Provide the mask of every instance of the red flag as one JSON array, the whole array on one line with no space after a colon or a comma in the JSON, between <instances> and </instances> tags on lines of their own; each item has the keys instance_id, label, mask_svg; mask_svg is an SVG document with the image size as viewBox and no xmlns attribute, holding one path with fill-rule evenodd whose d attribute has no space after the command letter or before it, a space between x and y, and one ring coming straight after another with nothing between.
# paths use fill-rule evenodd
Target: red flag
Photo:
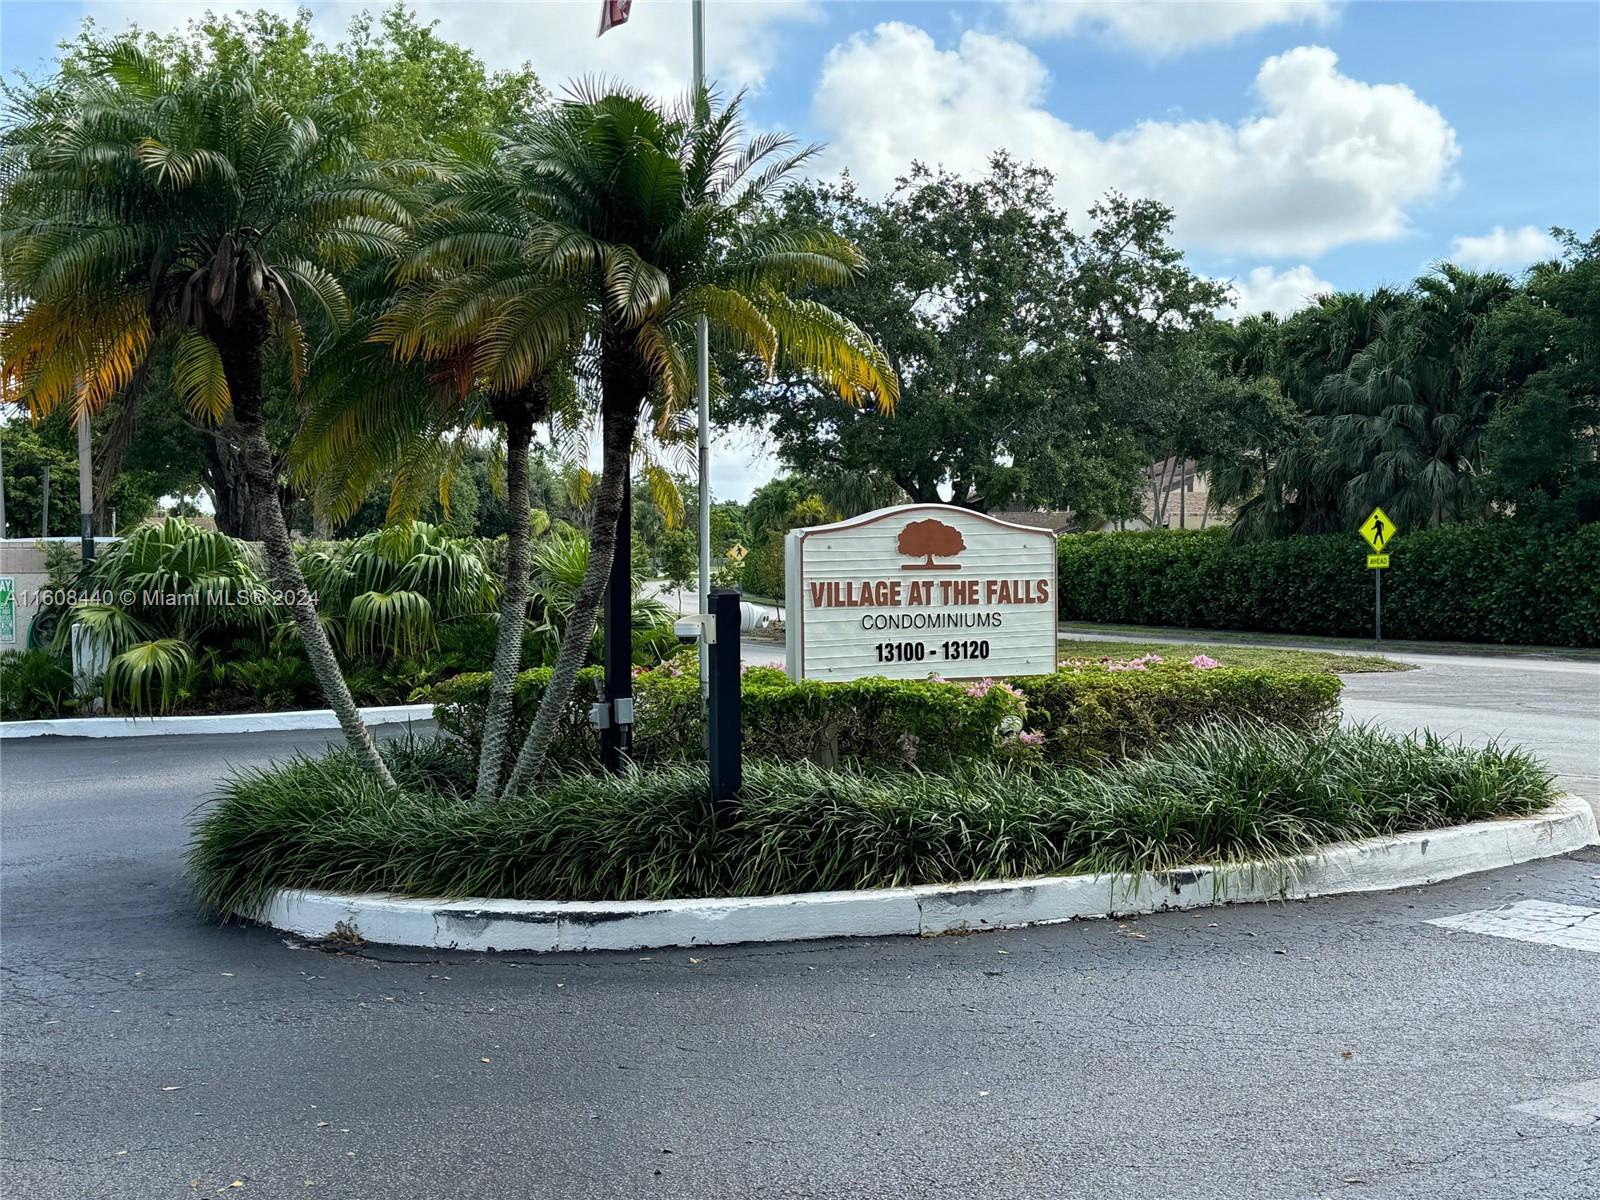
<instances>
[{"instance_id":1,"label":"red flag","mask_svg":"<svg viewBox=\"0 0 1600 1200\"><path fill-rule=\"evenodd\" d=\"M628 21L632 0L602 0L602 14L597 37L602 35L610 29Z\"/></svg>"}]
</instances>

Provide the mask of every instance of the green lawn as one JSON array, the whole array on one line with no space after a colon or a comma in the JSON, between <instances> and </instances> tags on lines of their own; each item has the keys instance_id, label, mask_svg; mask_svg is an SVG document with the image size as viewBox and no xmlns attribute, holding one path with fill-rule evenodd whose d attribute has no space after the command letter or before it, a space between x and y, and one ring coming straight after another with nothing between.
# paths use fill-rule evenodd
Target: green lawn
<instances>
[{"instance_id":1,"label":"green lawn","mask_svg":"<svg viewBox=\"0 0 1600 1200\"><path fill-rule=\"evenodd\" d=\"M1107 657L1124 660L1147 654L1158 654L1171 661L1183 661L1203 653L1226 666L1275 668L1305 672L1362 673L1414 670L1411 665L1374 654L1359 654L1328 651L1250 647L1217 643L1183 643L1079 639L1065 636L1060 639L1060 657L1096 659Z\"/></svg>"}]
</instances>

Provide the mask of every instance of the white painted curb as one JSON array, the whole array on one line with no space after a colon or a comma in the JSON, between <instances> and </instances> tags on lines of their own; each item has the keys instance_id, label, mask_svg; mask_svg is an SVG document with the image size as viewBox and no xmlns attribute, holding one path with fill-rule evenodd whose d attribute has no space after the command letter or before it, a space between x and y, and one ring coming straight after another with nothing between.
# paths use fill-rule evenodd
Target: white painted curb
<instances>
[{"instance_id":1,"label":"white painted curb","mask_svg":"<svg viewBox=\"0 0 1600 1200\"><path fill-rule=\"evenodd\" d=\"M325 709L272 712L178 716L69 718L0 722L0 739L60 736L107 738L329 729L339 728L334 712ZM432 703L366 707L359 709L366 724L375 725L433 719Z\"/></svg>"},{"instance_id":2,"label":"white painted curb","mask_svg":"<svg viewBox=\"0 0 1600 1200\"><path fill-rule=\"evenodd\" d=\"M649 901L552 902L481 899L451 901L296 890L278 891L259 911L242 915L307 938L354 937L373 943L471 951L615 950L883 935L925 935L1194 908L1219 903L1258 902L1412 887L1570 852L1600 841L1593 810L1579 797L1568 796L1537 815L1333 845L1321 853L1275 863L1221 868L1203 865L1150 874L1082 875L964 884L742 898Z\"/></svg>"}]
</instances>

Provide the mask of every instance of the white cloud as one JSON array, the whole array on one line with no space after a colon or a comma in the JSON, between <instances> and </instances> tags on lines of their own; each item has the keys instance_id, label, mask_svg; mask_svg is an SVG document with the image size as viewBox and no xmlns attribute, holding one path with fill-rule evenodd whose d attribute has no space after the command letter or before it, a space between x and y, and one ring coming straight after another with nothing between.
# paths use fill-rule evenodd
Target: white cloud
<instances>
[{"instance_id":1,"label":"white cloud","mask_svg":"<svg viewBox=\"0 0 1600 1200\"><path fill-rule=\"evenodd\" d=\"M660 95L676 95L688 89L692 67L690 4L684 0L648 0L634 5L628 23L597 38L601 0L419 0L412 5L421 21L438 21L441 35L474 49L492 68L511 68L529 62L546 85L557 92L569 81L586 76L617 78ZM745 85L759 86L776 58L784 26L819 19L818 0L717 0L707 27L707 74L728 92ZM108 29L120 29L131 20L146 28L171 29L220 6L216 0L87 0L85 11ZM386 0L307 0L316 34L329 42L342 39L351 17L363 9L376 13L386 7ZM297 5L287 0L248 0L246 9L267 8L291 17Z\"/></svg>"},{"instance_id":2,"label":"white cloud","mask_svg":"<svg viewBox=\"0 0 1600 1200\"><path fill-rule=\"evenodd\" d=\"M1319 295L1330 294L1335 290L1332 284L1320 278L1309 265L1302 264L1280 272L1269 266L1259 266L1252 269L1242 278L1237 277L1224 281L1231 285L1235 294L1233 302L1219 309L1219 315L1229 318L1257 315L1268 312L1283 316L1309 305Z\"/></svg>"},{"instance_id":3,"label":"white cloud","mask_svg":"<svg viewBox=\"0 0 1600 1200\"><path fill-rule=\"evenodd\" d=\"M1178 238L1186 244L1274 256L1314 256L1337 244L1397 237L1408 228L1408 209L1446 188L1459 153L1453 129L1439 112L1401 84L1368 84L1340 73L1335 53L1323 47L1299 47L1264 60L1254 81L1261 111L1240 123L1147 120L1107 138L1076 128L1044 107L1050 72L1029 49L1010 39L968 30L953 49L941 50L926 31L901 23L885 23L834 48L826 57L813 100L814 116L831 143L829 165L848 168L869 188L887 188L914 158L962 172L981 171L990 153L1000 146L1056 172L1060 200L1078 214L1108 189L1160 199L1175 207Z\"/></svg>"},{"instance_id":4,"label":"white cloud","mask_svg":"<svg viewBox=\"0 0 1600 1200\"><path fill-rule=\"evenodd\" d=\"M1197 0L1185 3L1172 0L1024 0L1008 10L1009 26L1022 37L1092 35L1150 56L1169 56L1202 46L1228 42L1240 36L1283 23L1329 25L1338 7L1332 0Z\"/></svg>"},{"instance_id":5,"label":"white cloud","mask_svg":"<svg viewBox=\"0 0 1600 1200\"><path fill-rule=\"evenodd\" d=\"M1509 230L1497 224L1488 234L1477 236L1459 236L1454 239L1450 255L1451 260L1463 266L1481 269L1492 268L1514 270L1557 256L1561 245L1545 230L1530 224Z\"/></svg>"}]
</instances>

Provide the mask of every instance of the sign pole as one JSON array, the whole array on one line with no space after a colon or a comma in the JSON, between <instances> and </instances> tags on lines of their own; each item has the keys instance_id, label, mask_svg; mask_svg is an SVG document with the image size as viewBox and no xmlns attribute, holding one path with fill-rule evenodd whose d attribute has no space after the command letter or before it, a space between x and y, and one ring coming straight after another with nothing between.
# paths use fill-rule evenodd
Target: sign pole
<instances>
[{"instance_id":1,"label":"sign pole","mask_svg":"<svg viewBox=\"0 0 1600 1200\"><path fill-rule=\"evenodd\" d=\"M3 466L3 462L0 462L0 539L4 539L7 535L7 529L5 511L5 500Z\"/></svg>"},{"instance_id":2,"label":"sign pole","mask_svg":"<svg viewBox=\"0 0 1600 1200\"><path fill-rule=\"evenodd\" d=\"M1382 579L1385 569L1380 567L1374 570L1375 588L1375 641L1381 642L1382 638Z\"/></svg>"}]
</instances>

